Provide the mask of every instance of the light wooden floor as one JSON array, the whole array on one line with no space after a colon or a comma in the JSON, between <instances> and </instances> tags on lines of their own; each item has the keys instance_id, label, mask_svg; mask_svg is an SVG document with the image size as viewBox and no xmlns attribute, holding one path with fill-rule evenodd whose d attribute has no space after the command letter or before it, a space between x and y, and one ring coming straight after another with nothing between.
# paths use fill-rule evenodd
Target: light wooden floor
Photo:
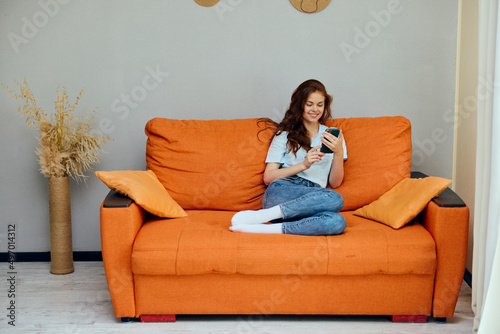
<instances>
[{"instance_id":1,"label":"light wooden floor","mask_svg":"<svg viewBox=\"0 0 500 334\"><path fill-rule=\"evenodd\" d=\"M390 322L388 317L362 316L250 316L246 315L216 316L178 316L177 323L121 323L114 315L106 283L102 262L75 262L75 273L58 276L49 273L50 263L17 263L15 265L16 275L15 289L16 297L16 327L8 326L7 310L10 300L7 296L9 288L7 263L1 263L0 267L3 273L0 285L0 333L166 333L221 333L225 334L240 333L244 334L257 333L341 333L351 334L364 333L391 334L418 333L427 334L436 333L443 334L472 333L473 315L471 309L471 289L464 282L454 317L449 319L446 324L431 322L424 324L398 324Z\"/></svg>"}]
</instances>

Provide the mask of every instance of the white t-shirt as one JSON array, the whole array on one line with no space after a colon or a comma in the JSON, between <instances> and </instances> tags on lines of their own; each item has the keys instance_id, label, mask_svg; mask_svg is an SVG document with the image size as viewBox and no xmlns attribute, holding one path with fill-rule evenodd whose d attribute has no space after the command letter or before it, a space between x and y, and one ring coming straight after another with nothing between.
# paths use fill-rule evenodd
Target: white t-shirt
<instances>
[{"instance_id":1,"label":"white t-shirt","mask_svg":"<svg viewBox=\"0 0 500 334\"><path fill-rule=\"evenodd\" d=\"M288 139L288 132L282 132L281 134L274 137L270 145L265 163L281 163L280 169L292 166L305 160L307 153L306 149L300 148L297 152L297 157L291 152L287 153L288 149L287 145ZM326 187L328 184L328 178L334 154L325 154L321 161L315 163L308 169L297 174L299 176L310 181L318 184L322 187ZM321 134L328 128L324 125L320 124L318 134L315 138L311 138L311 147L321 145ZM345 140L343 141L344 159L345 161L347 158L347 148L346 150Z\"/></svg>"}]
</instances>

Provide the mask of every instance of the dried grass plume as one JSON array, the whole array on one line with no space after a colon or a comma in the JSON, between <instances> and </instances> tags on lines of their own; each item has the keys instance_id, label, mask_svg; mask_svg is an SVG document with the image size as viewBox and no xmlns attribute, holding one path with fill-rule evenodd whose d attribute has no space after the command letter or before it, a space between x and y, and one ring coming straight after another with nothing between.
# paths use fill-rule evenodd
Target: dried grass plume
<instances>
[{"instance_id":1,"label":"dried grass plume","mask_svg":"<svg viewBox=\"0 0 500 334\"><path fill-rule=\"evenodd\" d=\"M92 165L100 162L100 157L103 152L102 145L107 142L110 138L94 132L92 126L94 122L96 110L94 109L90 114L83 118L75 116L74 112L83 93L83 88L79 93L75 102L71 104L65 87L57 89L57 101L55 101L55 113L51 114L49 120L47 114L38 106L25 78L23 83L15 81L20 90L19 94L4 85L4 88L13 99L23 101L22 105L18 107L17 112L26 117L26 121L30 127L34 126L38 128L39 133L38 144L36 151L39 161L41 172L45 177L57 177L70 176L77 181L86 180L85 172L92 170Z\"/></svg>"}]
</instances>

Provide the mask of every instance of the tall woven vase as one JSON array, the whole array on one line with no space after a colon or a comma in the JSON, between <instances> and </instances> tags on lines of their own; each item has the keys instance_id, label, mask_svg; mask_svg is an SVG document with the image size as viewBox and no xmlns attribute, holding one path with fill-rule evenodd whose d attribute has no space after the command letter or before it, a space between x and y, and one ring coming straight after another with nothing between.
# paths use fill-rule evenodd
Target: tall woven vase
<instances>
[{"instance_id":1,"label":"tall woven vase","mask_svg":"<svg viewBox=\"0 0 500 334\"><path fill-rule=\"evenodd\" d=\"M50 230L51 256L51 265L50 272L53 274L68 274L74 271L73 259L72 238L71 213L70 182L69 175L65 177L48 177L49 198Z\"/></svg>"}]
</instances>

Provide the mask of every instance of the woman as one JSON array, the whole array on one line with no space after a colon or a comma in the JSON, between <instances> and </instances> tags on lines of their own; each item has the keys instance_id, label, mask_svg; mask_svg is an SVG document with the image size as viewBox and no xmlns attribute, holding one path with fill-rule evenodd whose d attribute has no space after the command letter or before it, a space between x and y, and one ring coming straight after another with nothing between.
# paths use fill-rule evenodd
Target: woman
<instances>
[{"instance_id":1,"label":"woman","mask_svg":"<svg viewBox=\"0 0 500 334\"><path fill-rule=\"evenodd\" d=\"M232 219L231 231L236 232L296 234L303 235L335 235L343 233L346 225L344 217L339 214L343 206L343 198L335 191L325 187L329 184L333 188L340 186L344 176L343 164L347 156L342 131L337 137L325 131L327 127L323 124L332 117L330 107L332 99L321 82L314 80L306 80L293 93L290 106L280 124L271 121L276 127L276 132L269 148L264 175L264 181L267 186L263 199L263 209L255 211L242 211L235 214ZM334 154L326 154L319 151L323 143ZM272 224L263 224L268 222L275 222Z\"/></svg>"}]
</instances>

